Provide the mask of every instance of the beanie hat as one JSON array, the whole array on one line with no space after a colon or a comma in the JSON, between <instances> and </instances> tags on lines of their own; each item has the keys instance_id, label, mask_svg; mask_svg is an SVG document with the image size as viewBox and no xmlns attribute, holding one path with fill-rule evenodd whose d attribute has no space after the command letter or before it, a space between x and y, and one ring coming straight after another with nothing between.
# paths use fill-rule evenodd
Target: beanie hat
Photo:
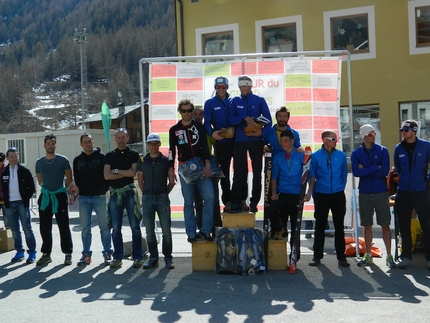
<instances>
[{"instance_id":1,"label":"beanie hat","mask_svg":"<svg viewBox=\"0 0 430 323\"><path fill-rule=\"evenodd\" d=\"M371 131L375 131L374 127L373 126L369 124L364 124L366 125L361 126L359 132L360 136L363 138L368 135Z\"/></svg>"},{"instance_id":2,"label":"beanie hat","mask_svg":"<svg viewBox=\"0 0 430 323\"><path fill-rule=\"evenodd\" d=\"M217 77L214 82L214 86L215 88L218 84L222 84L226 86L228 90L229 86L229 82L227 78L220 76L221 77Z\"/></svg>"}]
</instances>

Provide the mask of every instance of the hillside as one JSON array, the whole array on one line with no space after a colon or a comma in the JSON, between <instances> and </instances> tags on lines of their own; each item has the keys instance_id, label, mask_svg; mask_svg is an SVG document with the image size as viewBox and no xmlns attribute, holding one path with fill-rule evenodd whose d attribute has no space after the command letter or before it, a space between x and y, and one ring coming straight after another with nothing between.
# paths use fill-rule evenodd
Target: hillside
<instances>
[{"instance_id":1,"label":"hillside","mask_svg":"<svg viewBox=\"0 0 430 323\"><path fill-rule=\"evenodd\" d=\"M176 55L174 0L58 0L54 1L42 0L5 0L0 2L0 109L0 127L1 133L44 130L43 123L32 120L40 114L41 118L53 118L60 128L63 122L57 122L59 118L69 118L68 127L79 126L80 120L76 121L77 112L80 108L80 45L74 41L75 28L80 31L86 28L87 43L83 44L86 69L86 109L90 112L98 112L103 99L111 106L116 105L118 92L122 92L122 100L127 104L132 104L139 100L138 60L143 57L168 56ZM44 100L58 107L55 116L40 109L36 109Z\"/></svg>"}]
</instances>

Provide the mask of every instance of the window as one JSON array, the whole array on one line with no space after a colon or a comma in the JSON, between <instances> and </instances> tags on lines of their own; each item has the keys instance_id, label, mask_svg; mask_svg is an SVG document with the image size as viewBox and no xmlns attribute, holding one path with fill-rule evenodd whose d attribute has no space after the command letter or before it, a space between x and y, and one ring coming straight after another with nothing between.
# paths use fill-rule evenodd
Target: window
<instances>
[{"instance_id":1,"label":"window","mask_svg":"<svg viewBox=\"0 0 430 323\"><path fill-rule=\"evenodd\" d=\"M430 54L430 5L429 0L417 0L413 1L408 1L408 14L409 36L409 55L424 54Z\"/></svg>"},{"instance_id":2,"label":"window","mask_svg":"<svg viewBox=\"0 0 430 323\"><path fill-rule=\"evenodd\" d=\"M201 28L196 28L196 55L228 55L235 54L239 53L239 45L238 24L232 24L228 25L224 25L211 27Z\"/></svg>"},{"instance_id":3,"label":"window","mask_svg":"<svg viewBox=\"0 0 430 323\"><path fill-rule=\"evenodd\" d=\"M19 156L19 160L21 164L25 164L26 160L25 150L24 147L25 147L24 143L24 139L11 139L13 140L8 140L8 146L7 148L15 147L18 151Z\"/></svg>"},{"instance_id":4,"label":"window","mask_svg":"<svg viewBox=\"0 0 430 323\"><path fill-rule=\"evenodd\" d=\"M428 7L420 7L416 8L415 12L416 22L417 44L417 46L430 46L430 6L426 6Z\"/></svg>"},{"instance_id":5,"label":"window","mask_svg":"<svg viewBox=\"0 0 430 323\"><path fill-rule=\"evenodd\" d=\"M301 16L292 16L290 17L284 17L280 18L256 21L255 23L256 35L256 52L260 53L263 52L290 52L303 51L302 22Z\"/></svg>"},{"instance_id":6,"label":"window","mask_svg":"<svg viewBox=\"0 0 430 323\"><path fill-rule=\"evenodd\" d=\"M347 50L351 52L351 60L371 59L376 58L375 24L374 19L374 6L324 12L324 38L325 50Z\"/></svg>"},{"instance_id":7,"label":"window","mask_svg":"<svg viewBox=\"0 0 430 323\"><path fill-rule=\"evenodd\" d=\"M426 101L424 102L412 102L400 103L401 123L409 119L413 119L417 121L419 128L417 134L418 138L429 140L430 138L430 101Z\"/></svg>"}]
</instances>

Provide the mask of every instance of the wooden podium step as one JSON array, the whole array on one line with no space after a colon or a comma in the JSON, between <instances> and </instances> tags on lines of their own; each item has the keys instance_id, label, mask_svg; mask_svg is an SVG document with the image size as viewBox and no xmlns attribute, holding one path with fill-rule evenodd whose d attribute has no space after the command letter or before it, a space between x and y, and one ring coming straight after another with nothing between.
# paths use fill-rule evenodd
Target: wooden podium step
<instances>
[{"instance_id":1,"label":"wooden podium step","mask_svg":"<svg viewBox=\"0 0 430 323\"><path fill-rule=\"evenodd\" d=\"M267 260L268 258L267 270L287 270L287 238L280 240L268 240L268 253Z\"/></svg>"},{"instance_id":2,"label":"wooden podium step","mask_svg":"<svg viewBox=\"0 0 430 323\"><path fill-rule=\"evenodd\" d=\"M214 271L216 262L216 245L215 241L212 242L198 241L193 243L192 244L192 269L198 271Z\"/></svg>"},{"instance_id":3,"label":"wooden podium step","mask_svg":"<svg viewBox=\"0 0 430 323\"><path fill-rule=\"evenodd\" d=\"M235 213L230 213L224 212L221 214L223 227L232 229L241 228L254 228L255 226L255 213L251 213L247 212Z\"/></svg>"}]
</instances>

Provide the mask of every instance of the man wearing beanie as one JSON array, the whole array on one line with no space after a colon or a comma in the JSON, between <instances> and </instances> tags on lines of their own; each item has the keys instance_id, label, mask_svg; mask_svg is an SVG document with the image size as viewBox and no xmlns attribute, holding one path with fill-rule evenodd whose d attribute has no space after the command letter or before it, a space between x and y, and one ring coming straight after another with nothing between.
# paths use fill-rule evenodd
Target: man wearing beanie
<instances>
[{"instance_id":1,"label":"man wearing beanie","mask_svg":"<svg viewBox=\"0 0 430 323\"><path fill-rule=\"evenodd\" d=\"M224 205L224 211L228 212L231 207L231 196L230 170L231 160L233 156L234 148L234 137L227 138L221 133L222 129L226 129L233 126L229 122L229 117L232 99L227 91L229 87L229 82L227 78L221 76L216 78L214 82L215 96L207 100L204 105L204 125L209 136L212 136L216 141L214 145L214 154L217 160L220 165L225 177L220 179L222 192L221 199Z\"/></svg>"},{"instance_id":2,"label":"man wearing beanie","mask_svg":"<svg viewBox=\"0 0 430 323\"><path fill-rule=\"evenodd\" d=\"M359 191L359 200L360 218L361 224L364 228L364 236L366 248L366 253L363 257L357 264L359 266L366 266L372 264L373 260L370 253L373 236L372 233L373 217L374 211L376 214L377 224L381 226L383 239L386 249L386 265L390 268L397 268L391 253L391 235L390 222L391 218L386 179L389 169L389 153L386 147L380 145L375 142L376 132L373 126L368 123L360 127L359 133L363 140L362 145L352 152L351 157L351 164L353 175L360 178L358 187Z\"/></svg>"},{"instance_id":3,"label":"man wearing beanie","mask_svg":"<svg viewBox=\"0 0 430 323\"><path fill-rule=\"evenodd\" d=\"M400 129L403 139L400 143L396 145L394 152L394 160L395 170L399 176L398 188L395 200L396 208L402 240L402 250L398 267L404 269L411 267L412 254L411 223L411 214L414 208L419 219L423 233L424 251L428 267L430 270L430 205L427 180L428 166L430 162L430 142L417 138L416 134L419 126L415 120L406 120Z\"/></svg>"},{"instance_id":4,"label":"man wearing beanie","mask_svg":"<svg viewBox=\"0 0 430 323\"><path fill-rule=\"evenodd\" d=\"M232 191L232 210L229 212L239 212L248 208L245 204L241 206L240 202L247 198L247 188L248 168L243 166L247 164L247 153L249 153L253 172L252 188L249 211L253 213L258 212L257 205L261 198L262 186L262 158L264 142L262 138L270 132L272 124L272 118L267 103L263 97L253 94L251 90L253 85L250 77L245 75L238 78L238 84L241 94L233 98L230 121L236 128L234 151L234 173ZM261 116L265 117L269 121L262 130L256 130L248 134L245 133L246 126L255 124L254 118Z\"/></svg>"}]
</instances>

